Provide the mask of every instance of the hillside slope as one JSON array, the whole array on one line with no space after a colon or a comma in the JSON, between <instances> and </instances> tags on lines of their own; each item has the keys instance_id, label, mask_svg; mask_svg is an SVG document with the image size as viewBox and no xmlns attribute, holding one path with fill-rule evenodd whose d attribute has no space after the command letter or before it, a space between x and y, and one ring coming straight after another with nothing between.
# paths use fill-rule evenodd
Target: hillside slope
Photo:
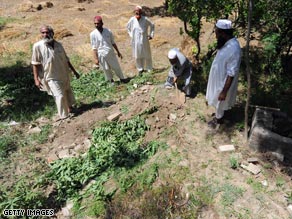
<instances>
[{"instance_id":1,"label":"hillside slope","mask_svg":"<svg viewBox=\"0 0 292 219\"><path fill-rule=\"evenodd\" d=\"M27 173L34 168L28 156L47 162L57 159L56 155L60 157L77 156L87 152L92 136L92 131L99 122L118 111L123 112L119 121L124 121L149 109L156 107L155 111L147 116L146 121L150 128L146 135L146 141L155 140L167 143L168 149L160 150L148 163L160 162L159 175L153 185L153 190L169 185L173 185L174 190L166 195L167 206L176 210L170 211L169 218L191 218L183 213L182 208L197 209L196 218L208 219L213 218L250 218L255 219L264 218L287 219L292 217L287 208L287 194L291 194L292 183L291 178L285 173L286 167L269 154L258 154L250 150L244 140L242 128L243 115L242 106L237 105L228 121L217 130L209 130L206 123L211 117L213 109L205 104L204 94L200 93L194 98L187 99L186 103L182 105L177 103L176 91L163 89L162 82L166 76L169 64L166 54L170 48L179 47L187 56L191 56L192 46L192 40L185 35L179 33L183 25L178 18L164 16L163 1L156 1L152 0L135 2L123 0L110 1L106 0L89 0L85 1L69 0L55 0L41 10L36 9L38 5L45 2L35 0L31 2L19 0L4 1L0 3L0 17L9 17L17 20L0 29L0 54L23 52L27 55L27 63L29 63L31 46L39 37L39 27L43 24L49 24L54 28L57 39L62 42L69 56L79 64L76 68L85 74L92 69L91 51L89 43L89 34L94 28L92 18L96 15L102 15L104 22L104 27L110 28L113 32L118 46L124 58L120 62L123 70L128 77L136 77L136 71L131 56L131 50L127 33L125 27L128 20L132 15L133 9L136 4L147 6L155 15L151 17L156 26L155 36L151 43L155 71L153 76L162 83L149 83L136 89L128 96L119 95L116 99L103 103L102 107L97 106L84 109L72 119L57 123L47 119L34 121L34 125L39 126L49 123L53 125L53 131L49 142L36 146L34 151L27 151L23 148L11 159L15 162L10 166L10 171L1 173L1 180L6 185L17 176ZM157 215L152 216L143 214L143 203L154 202L159 205L155 197L148 197L146 193L138 197L134 197L127 193L122 201L112 200L111 212L112 218L162 218ZM261 168L261 172L255 175L239 167L232 169L232 162L246 163L249 158L257 158L256 165ZM204 24L204 32L201 43L206 46L215 39L212 33L212 24ZM235 151L219 153L219 145L235 145ZM177 195L188 202L182 206L175 204ZM67 218L61 210L56 213L56 218ZM31 124L24 124L20 129L28 130ZM163 167L169 161L173 168ZM196 200L202 201L199 205ZM82 218L95 218L90 216ZM146 202L147 197L150 201Z\"/></svg>"}]
</instances>

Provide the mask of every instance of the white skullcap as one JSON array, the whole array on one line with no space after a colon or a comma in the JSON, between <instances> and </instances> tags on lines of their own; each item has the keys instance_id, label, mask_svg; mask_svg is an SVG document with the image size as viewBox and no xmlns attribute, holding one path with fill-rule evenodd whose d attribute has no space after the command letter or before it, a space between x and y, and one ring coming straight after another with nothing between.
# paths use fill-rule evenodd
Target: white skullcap
<instances>
[{"instance_id":1,"label":"white skullcap","mask_svg":"<svg viewBox=\"0 0 292 219\"><path fill-rule=\"evenodd\" d=\"M220 29L232 29L232 22L230 20L226 19L219 19L216 24L216 27Z\"/></svg>"},{"instance_id":2,"label":"white skullcap","mask_svg":"<svg viewBox=\"0 0 292 219\"><path fill-rule=\"evenodd\" d=\"M142 10L142 7L139 5L138 4L135 8L135 10Z\"/></svg>"},{"instance_id":3,"label":"white skullcap","mask_svg":"<svg viewBox=\"0 0 292 219\"><path fill-rule=\"evenodd\" d=\"M168 53L168 58L171 59L175 59L177 56L177 50L173 49L171 49Z\"/></svg>"}]
</instances>

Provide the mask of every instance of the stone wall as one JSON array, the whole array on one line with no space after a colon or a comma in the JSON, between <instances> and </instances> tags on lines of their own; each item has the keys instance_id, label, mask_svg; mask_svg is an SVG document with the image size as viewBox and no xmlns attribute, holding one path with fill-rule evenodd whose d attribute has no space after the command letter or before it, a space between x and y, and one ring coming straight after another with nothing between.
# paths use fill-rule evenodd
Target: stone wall
<instances>
[{"instance_id":1,"label":"stone wall","mask_svg":"<svg viewBox=\"0 0 292 219\"><path fill-rule=\"evenodd\" d=\"M290 131L292 134L292 125L291 118L288 117L287 114L281 112L270 110L265 110L257 108L253 116L252 122L249 139L249 144L250 148L260 152L267 152L269 151L278 153L282 155L286 161L292 162L292 138L290 138ZM283 133L287 134L289 137L281 135ZM281 124L281 127L278 125Z\"/></svg>"}]
</instances>

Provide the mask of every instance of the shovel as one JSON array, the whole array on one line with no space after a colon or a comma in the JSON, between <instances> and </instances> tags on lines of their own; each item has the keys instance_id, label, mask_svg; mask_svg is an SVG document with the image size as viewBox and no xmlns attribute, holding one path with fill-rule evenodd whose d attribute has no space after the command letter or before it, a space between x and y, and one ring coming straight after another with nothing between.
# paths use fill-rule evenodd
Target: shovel
<instances>
[{"instance_id":1,"label":"shovel","mask_svg":"<svg viewBox=\"0 0 292 219\"><path fill-rule=\"evenodd\" d=\"M181 106L182 105L186 102L186 100L185 93L180 91L179 89L178 91L177 84L178 83L175 83L176 95L176 100L177 104Z\"/></svg>"}]
</instances>

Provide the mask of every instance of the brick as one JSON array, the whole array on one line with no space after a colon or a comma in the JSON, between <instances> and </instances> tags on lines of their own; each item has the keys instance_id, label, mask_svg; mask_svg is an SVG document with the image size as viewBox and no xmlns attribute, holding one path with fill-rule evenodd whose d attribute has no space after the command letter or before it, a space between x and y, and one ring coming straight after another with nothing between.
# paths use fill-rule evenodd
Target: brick
<instances>
[{"instance_id":1,"label":"brick","mask_svg":"<svg viewBox=\"0 0 292 219\"><path fill-rule=\"evenodd\" d=\"M248 158L247 161L249 163L258 163L259 162L258 158L254 157L250 157L252 158Z\"/></svg>"},{"instance_id":2,"label":"brick","mask_svg":"<svg viewBox=\"0 0 292 219\"><path fill-rule=\"evenodd\" d=\"M219 151L222 152L234 151L235 149L234 145L221 145L223 146L219 146Z\"/></svg>"},{"instance_id":3,"label":"brick","mask_svg":"<svg viewBox=\"0 0 292 219\"><path fill-rule=\"evenodd\" d=\"M261 168L256 165L252 164L254 163L249 163L248 166L247 166L243 164L241 164L241 166L244 170L245 169L250 172L254 174L255 175L259 174L261 172Z\"/></svg>"},{"instance_id":4,"label":"brick","mask_svg":"<svg viewBox=\"0 0 292 219\"><path fill-rule=\"evenodd\" d=\"M112 114L106 118L110 121L114 121L119 119L118 118L122 115L121 112L117 112L113 114Z\"/></svg>"}]
</instances>

